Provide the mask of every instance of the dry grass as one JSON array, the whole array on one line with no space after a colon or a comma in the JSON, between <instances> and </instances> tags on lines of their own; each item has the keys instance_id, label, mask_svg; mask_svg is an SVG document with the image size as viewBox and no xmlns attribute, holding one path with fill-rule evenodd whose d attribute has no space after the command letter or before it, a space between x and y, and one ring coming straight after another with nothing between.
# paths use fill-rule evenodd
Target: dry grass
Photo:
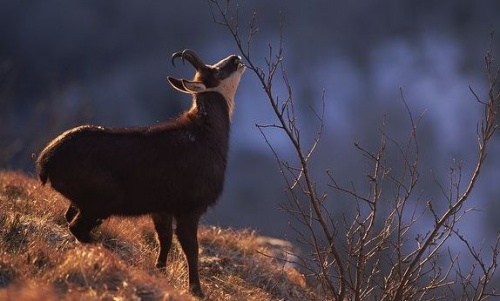
<instances>
[{"instance_id":1,"label":"dry grass","mask_svg":"<svg viewBox=\"0 0 500 301\"><path fill-rule=\"evenodd\" d=\"M90 245L83 245L77 242L68 231L63 215L68 202L48 187L42 187L36 180L21 173L0 171L0 300L197 300L186 293L187 281L187 271L184 257L176 242L168 259L166 274L154 269L157 247L152 223L147 217L126 219L110 218L94 233L99 243ZM305 283L304 277L294 269L284 265L282 261L275 259L283 256L290 247L282 242L276 245L274 240L263 238L250 231L237 231L212 227L200 229L200 273L207 300L313 300L317 299Z\"/></svg>"}]
</instances>

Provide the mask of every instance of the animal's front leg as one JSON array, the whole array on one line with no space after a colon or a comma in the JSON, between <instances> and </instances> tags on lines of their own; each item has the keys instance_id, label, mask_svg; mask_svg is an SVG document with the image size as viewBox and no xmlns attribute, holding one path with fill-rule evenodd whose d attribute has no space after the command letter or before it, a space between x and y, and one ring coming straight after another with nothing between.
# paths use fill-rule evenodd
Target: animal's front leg
<instances>
[{"instance_id":1,"label":"animal's front leg","mask_svg":"<svg viewBox=\"0 0 500 301\"><path fill-rule=\"evenodd\" d=\"M159 252L158 257L156 263L156 267L163 270L166 266L167 257L171 247L172 241L172 215L165 213L156 213L151 215L153 220L159 243Z\"/></svg>"},{"instance_id":2,"label":"animal's front leg","mask_svg":"<svg viewBox=\"0 0 500 301\"><path fill-rule=\"evenodd\" d=\"M179 241L187 259L189 274L189 289L192 294L199 297L203 297L204 295L201 288L198 271L198 247L197 232L199 219L199 215L186 215L177 217L176 215L177 226L176 233Z\"/></svg>"}]
</instances>

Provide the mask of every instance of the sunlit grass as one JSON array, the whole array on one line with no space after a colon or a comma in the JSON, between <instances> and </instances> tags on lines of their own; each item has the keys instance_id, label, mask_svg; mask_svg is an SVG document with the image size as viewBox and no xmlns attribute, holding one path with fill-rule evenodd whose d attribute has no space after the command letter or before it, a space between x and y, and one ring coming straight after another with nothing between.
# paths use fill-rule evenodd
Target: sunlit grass
<instances>
[{"instance_id":1,"label":"sunlit grass","mask_svg":"<svg viewBox=\"0 0 500 301\"><path fill-rule=\"evenodd\" d=\"M187 293L187 271L184 256L176 240L169 255L166 272L157 271L154 266L158 248L152 223L148 217L119 219L113 218L107 220L93 233L99 243L87 245L79 244L69 232L63 215L68 202L49 187L42 187L37 180L15 172L0 172L0 300L193 300L197 300ZM269 240L249 231L238 231L213 227L202 227L199 232L200 248L200 275L207 300L314 300L315 296L308 288L302 275L276 258L283 250L269 244Z\"/></svg>"}]
</instances>

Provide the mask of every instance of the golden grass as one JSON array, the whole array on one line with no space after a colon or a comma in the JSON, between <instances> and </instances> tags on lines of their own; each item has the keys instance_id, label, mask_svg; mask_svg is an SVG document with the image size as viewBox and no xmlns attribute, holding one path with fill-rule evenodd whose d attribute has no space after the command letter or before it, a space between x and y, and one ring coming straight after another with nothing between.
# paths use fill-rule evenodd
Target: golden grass
<instances>
[{"instance_id":1,"label":"golden grass","mask_svg":"<svg viewBox=\"0 0 500 301\"><path fill-rule=\"evenodd\" d=\"M69 232L63 216L68 202L49 187L42 187L37 180L20 173L3 171L0 175L0 300L198 300L186 292L187 284L187 271L184 256L176 241L169 255L166 273L156 270L154 264L158 248L152 223L148 217L119 219L114 217L106 221L93 233L99 243L82 246ZM199 232L200 248L200 272L202 284L207 300L317 300L315 296L306 285L303 275L293 268L286 266L275 258L285 251L251 231L238 231L213 227L202 227Z\"/></svg>"}]
</instances>

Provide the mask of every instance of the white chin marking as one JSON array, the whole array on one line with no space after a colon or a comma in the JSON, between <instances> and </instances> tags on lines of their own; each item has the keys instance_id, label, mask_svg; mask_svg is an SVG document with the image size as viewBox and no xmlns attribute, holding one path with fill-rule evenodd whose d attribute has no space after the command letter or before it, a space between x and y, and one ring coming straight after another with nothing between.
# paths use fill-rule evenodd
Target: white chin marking
<instances>
[{"instance_id":1,"label":"white chin marking","mask_svg":"<svg viewBox=\"0 0 500 301\"><path fill-rule=\"evenodd\" d=\"M234 97L241 77L245 70L245 67L241 67L230 76L221 81L218 86L210 89L208 89L219 93L225 98L228 104L229 110L229 115L231 118L233 113L234 107Z\"/></svg>"}]
</instances>

